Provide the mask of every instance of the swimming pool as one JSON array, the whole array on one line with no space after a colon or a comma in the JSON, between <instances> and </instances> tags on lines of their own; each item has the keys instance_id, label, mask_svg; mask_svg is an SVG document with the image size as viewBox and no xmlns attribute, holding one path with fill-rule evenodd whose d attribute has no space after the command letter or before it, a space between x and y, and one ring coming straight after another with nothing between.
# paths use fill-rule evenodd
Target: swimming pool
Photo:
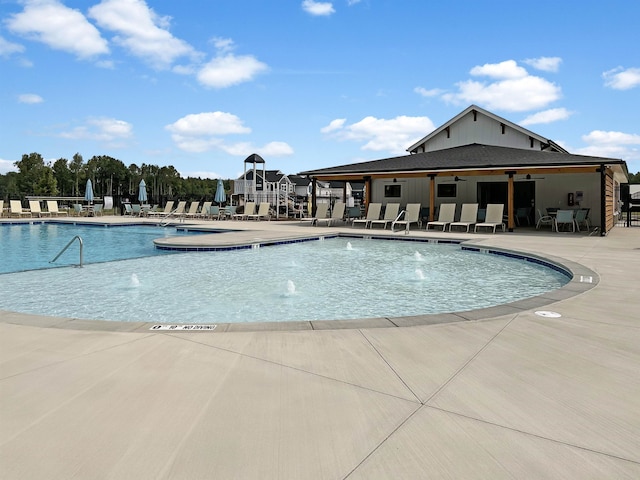
<instances>
[{"instance_id":1,"label":"swimming pool","mask_svg":"<svg viewBox=\"0 0 640 480\"><path fill-rule=\"evenodd\" d=\"M83 240L83 255L85 264L160 255L172 252L155 249L152 242L154 238L173 236L191 235L199 232L178 230L174 227L161 227L149 225L128 225L82 224L55 222L33 222L35 223L0 224L0 273L4 273L79 264L79 243L72 244L54 264L49 262L78 234Z\"/></svg>"},{"instance_id":2,"label":"swimming pool","mask_svg":"<svg viewBox=\"0 0 640 480\"><path fill-rule=\"evenodd\" d=\"M81 269L71 267L6 274L1 276L3 294L0 300L0 309L29 313L76 318L144 322L201 324L350 319L376 317L392 317L461 311L492 306L535 296L562 286L570 280L565 273L538 264L485 253L464 251L459 245L445 245L417 242L334 238L323 240L224 252L193 252L87 265Z\"/></svg>"}]
</instances>

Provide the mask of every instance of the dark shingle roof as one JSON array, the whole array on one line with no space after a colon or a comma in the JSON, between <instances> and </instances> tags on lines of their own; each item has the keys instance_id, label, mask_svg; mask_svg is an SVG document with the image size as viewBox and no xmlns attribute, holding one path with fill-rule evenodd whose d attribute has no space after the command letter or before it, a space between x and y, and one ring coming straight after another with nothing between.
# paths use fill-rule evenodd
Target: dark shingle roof
<instances>
[{"instance_id":1,"label":"dark shingle roof","mask_svg":"<svg viewBox=\"0 0 640 480\"><path fill-rule=\"evenodd\" d=\"M313 175L365 174L394 172L429 171L460 169L480 169L530 167L566 166L612 164L624 164L623 160L615 159L568 154L564 153L473 144L448 149L389 158L301 172L301 175Z\"/></svg>"}]
</instances>

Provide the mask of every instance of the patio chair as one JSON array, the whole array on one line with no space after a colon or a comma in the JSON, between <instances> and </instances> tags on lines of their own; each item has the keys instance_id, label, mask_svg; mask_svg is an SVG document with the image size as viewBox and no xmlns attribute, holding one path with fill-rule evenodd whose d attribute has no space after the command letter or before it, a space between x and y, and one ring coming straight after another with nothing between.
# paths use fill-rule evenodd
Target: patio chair
<instances>
[{"instance_id":1,"label":"patio chair","mask_svg":"<svg viewBox=\"0 0 640 480\"><path fill-rule=\"evenodd\" d=\"M247 215L247 220L260 220L264 218L271 220L270 209L271 206L269 202L261 202L258 208L258 212L251 215Z\"/></svg>"},{"instance_id":2,"label":"patio chair","mask_svg":"<svg viewBox=\"0 0 640 480\"><path fill-rule=\"evenodd\" d=\"M103 204L95 204L93 209L95 217L96 216L102 216L103 212Z\"/></svg>"},{"instance_id":3,"label":"patio chair","mask_svg":"<svg viewBox=\"0 0 640 480\"><path fill-rule=\"evenodd\" d=\"M29 210L23 209L20 200L10 200L10 216L14 216L15 215L19 217L27 216L29 217L33 216Z\"/></svg>"},{"instance_id":4,"label":"patio chair","mask_svg":"<svg viewBox=\"0 0 640 480\"><path fill-rule=\"evenodd\" d=\"M36 216L40 217L48 215L51 216L50 212L41 210L40 202L36 200L29 200L29 207L31 214L31 216L38 215Z\"/></svg>"},{"instance_id":5,"label":"patio chair","mask_svg":"<svg viewBox=\"0 0 640 480\"><path fill-rule=\"evenodd\" d=\"M590 228L589 218L588 220L588 215L589 209L580 209L576 211L574 220L576 225L577 230L580 231L580 227L581 225L585 226L588 232Z\"/></svg>"},{"instance_id":6,"label":"patio chair","mask_svg":"<svg viewBox=\"0 0 640 480\"><path fill-rule=\"evenodd\" d=\"M364 224L364 228L369 228L372 220L379 220L381 209L381 203L370 203L367 209L367 213L365 218L356 218L352 220L352 227L354 227L358 224Z\"/></svg>"},{"instance_id":7,"label":"patio chair","mask_svg":"<svg viewBox=\"0 0 640 480\"><path fill-rule=\"evenodd\" d=\"M331 226L335 221L343 221L344 214L345 208L345 202L336 202L333 207L330 217L326 218L318 218L314 224L318 225L318 222L322 222L327 221L327 226Z\"/></svg>"},{"instance_id":8,"label":"patio chair","mask_svg":"<svg viewBox=\"0 0 640 480\"><path fill-rule=\"evenodd\" d=\"M449 228L450 232L454 226L456 227L460 226L466 228L466 232L468 233L471 226L476 224L477 220L478 204L476 203L463 203L459 221L450 223Z\"/></svg>"},{"instance_id":9,"label":"patio chair","mask_svg":"<svg viewBox=\"0 0 640 480\"><path fill-rule=\"evenodd\" d=\"M142 208L140 204L131 204L132 214L133 216L137 216L140 217L142 213Z\"/></svg>"},{"instance_id":10,"label":"patio chair","mask_svg":"<svg viewBox=\"0 0 640 480\"><path fill-rule=\"evenodd\" d=\"M571 231L575 233L576 226L574 218L574 210L558 210L556 215L555 222L555 226L556 232L560 232L560 225L571 225Z\"/></svg>"},{"instance_id":11,"label":"patio chair","mask_svg":"<svg viewBox=\"0 0 640 480\"><path fill-rule=\"evenodd\" d=\"M420 214L421 203L413 203L411 204L407 204L406 209L407 210L403 210L391 224L391 231L395 232L396 225L405 227L405 234L409 234L410 230L410 224L416 223L419 229L421 227Z\"/></svg>"},{"instance_id":12,"label":"patio chair","mask_svg":"<svg viewBox=\"0 0 640 480\"><path fill-rule=\"evenodd\" d=\"M82 204L77 204L77 203L72 205L73 209L73 215L76 216L83 216L84 214L83 207L82 209Z\"/></svg>"},{"instance_id":13,"label":"patio chair","mask_svg":"<svg viewBox=\"0 0 640 480\"><path fill-rule=\"evenodd\" d=\"M506 228L503 219L504 204L488 204L486 211L486 217L484 222L478 223L475 225L474 232L477 232L478 227L485 228L492 228L494 234L497 226L501 226L504 233Z\"/></svg>"},{"instance_id":14,"label":"patio chair","mask_svg":"<svg viewBox=\"0 0 640 480\"><path fill-rule=\"evenodd\" d=\"M522 220L526 221L526 225L530 225L529 215L530 209L529 207L521 207L516 209L515 221L519 227L521 225L520 221Z\"/></svg>"},{"instance_id":15,"label":"patio chair","mask_svg":"<svg viewBox=\"0 0 640 480\"><path fill-rule=\"evenodd\" d=\"M399 203L386 203L384 215L382 219L374 220L370 223L370 228L373 229L374 225L378 225L381 224L384 229L394 221L398 216L399 209L400 205Z\"/></svg>"},{"instance_id":16,"label":"patio chair","mask_svg":"<svg viewBox=\"0 0 640 480\"><path fill-rule=\"evenodd\" d=\"M53 216L58 216L63 215L68 216L68 212L65 210L59 210L59 208L57 200L47 200L47 209L49 213Z\"/></svg>"},{"instance_id":17,"label":"patio chair","mask_svg":"<svg viewBox=\"0 0 640 480\"><path fill-rule=\"evenodd\" d=\"M244 211L241 213L236 213L232 215L232 219L241 220L247 219L249 215L254 215L255 213L255 202L247 202L244 206Z\"/></svg>"},{"instance_id":18,"label":"patio chair","mask_svg":"<svg viewBox=\"0 0 640 480\"><path fill-rule=\"evenodd\" d=\"M439 213L437 221L428 222L426 226L426 230L429 230L432 225L434 228L441 225L443 233L449 224L455 220L456 203L444 203L440 205Z\"/></svg>"},{"instance_id":19,"label":"patio chair","mask_svg":"<svg viewBox=\"0 0 640 480\"><path fill-rule=\"evenodd\" d=\"M126 216L127 215L133 216L134 215L134 211L132 205L128 203L124 203L126 204L123 204L125 209L124 215ZM74 206L75 208L75 205Z\"/></svg>"},{"instance_id":20,"label":"patio chair","mask_svg":"<svg viewBox=\"0 0 640 480\"><path fill-rule=\"evenodd\" d=\"M536 229L539 229L542 224L542 226L546 225L550 225L553 232L555 223L553 217L549 215L542 214L541 210L537 208L538 216L538 220L536 224Z\"/></svg>"}]
</instances>

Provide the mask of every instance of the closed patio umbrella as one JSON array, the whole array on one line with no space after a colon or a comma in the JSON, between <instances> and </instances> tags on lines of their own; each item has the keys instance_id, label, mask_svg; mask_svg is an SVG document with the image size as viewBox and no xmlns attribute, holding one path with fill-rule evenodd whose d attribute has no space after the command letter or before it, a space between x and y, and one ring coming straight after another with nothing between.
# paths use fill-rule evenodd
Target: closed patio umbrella
<instances>
[{"instance_id":1,"label":"closed patio umbrella","mask_svg":"<svg viewBox=\"0 0 640 480\"><path fill-rule=\"evenodd\" d=\"M223 180L219 178L216 191L214 199L214 201L220 204L224 203L226 200L226 196L224 188Z\"/></svg>"},{"instance_id":2,"label":"closed patio umbrella","mask_svg":"<svg viewBox=\"0 0 640 480\"><path fill-rule=\"evenodd\" d=\"M88 179L86 185L84 200L92 204L94 197L94 196L91 179Z\"/></svg>"},{"instance_id":3,"label":"closed patio umbrella","mask_svg":"<svg viewBox=\"0 0 640 480\"><path fill-rule=\"evenodd\" d=\"M140 203L141 204L146 203L148 199L145 181L142 179L139 184L139 192L138 199Z\"/></svg>"}]
</instances>

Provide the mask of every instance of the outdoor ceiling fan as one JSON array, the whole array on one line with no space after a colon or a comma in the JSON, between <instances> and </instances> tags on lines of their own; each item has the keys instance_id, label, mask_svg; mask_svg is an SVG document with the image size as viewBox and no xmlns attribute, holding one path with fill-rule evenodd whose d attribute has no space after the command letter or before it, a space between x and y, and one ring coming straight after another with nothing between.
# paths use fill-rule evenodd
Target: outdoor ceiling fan
<instances>
[{"instance_id":1,"label":"outdoor ceiling fan","mask_svg":"<svg viewBox=\"0 0 640 480\"><path fill-rule=\"evenodd\" d=\"M541 180L546 178L544 177L534 177L530 174L527 174L525 177L526 180Z\"/></svg>"}]
</instances>

